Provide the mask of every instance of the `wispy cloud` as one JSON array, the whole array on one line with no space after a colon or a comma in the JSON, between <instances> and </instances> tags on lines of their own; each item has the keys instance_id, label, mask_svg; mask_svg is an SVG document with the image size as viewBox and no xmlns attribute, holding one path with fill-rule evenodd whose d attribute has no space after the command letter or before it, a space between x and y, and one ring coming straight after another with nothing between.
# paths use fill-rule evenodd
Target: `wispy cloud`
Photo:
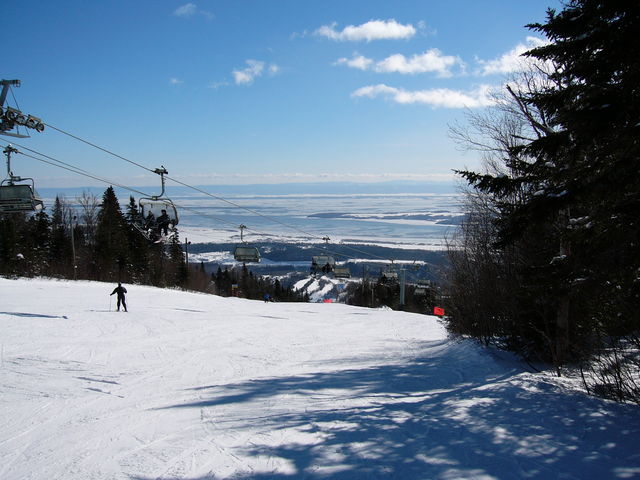
<instances>
[{"instance_id":1,"label":"wispy cloud","mask_svg":"<svg viewBox=\"0 0 640 480\"><path fill-rule=\"evenodd\" d=\"M272 64L267 65L264 61L260 61L251 59L246 60L247 68L234 70L233 69L232 74L236 85L249 85L253 83L255 79L263 75L265 71L270 75L275 75L280 72L280 68L278 65Z\"/></svg>"},{"instance_id":2,"label":"wispy cloud","mask_svg":"<svg viewBox=\"0 0 640 480\"><path fill-rule=\"evenodd\" d=\"M205 10L199 9L196 4L192 3L186 3L176 9L173 13L176 16L184 18L188 18L198 14L206 17L210 19L214 18L213 13Z\"/></svg>"},{"instance_id":3,"label":"wispy cloud","mask_svg":"<svg viewBox=\"0 0 640 480\"><path fill-rule=\"evenodd\" d=\"M522 57L522 54L531 49L548 44L548 41L535 37L530 36L526 38L526 43L521 43L503 55L495 59L486 61L479 59L477 61L481 66L480 75L486 76L496 74L506 74L523 70L530 61L526 57Z\"/></svg>"},{"instance_id":4,"label":"wispy cloud","mask_svg":"<svg viewBox=\"0 0 640 480\"><path fill-rule=\"evenodd\" d=\"M315 34L321 36L337 41L365 41L370 42L375 40L394 39L407 39L413 37L416 33L416 28L410 24L404 25L399 23L393 18L388 20L373 20L357 26L350 25L341 30L336 30L337 24L325 25L316 30Z\"/></svg>"},{"instance_id":5,"label":"wispy cloud","mask_svg":"<svg viewBox=\"0 0 640 480\"><path fill-rule=\"evenodd\" d=\"M388 86L384 84L379 84L359 88L350 95L354 98L364 97L371 98L382 97L399 104L421 104L428 105L434 108L473 108L489 106L495 103L491 95L492 86L483 85L471 91L466 92L444 88L410 91L398 88Z\"/></svg>"},{"instance_id":6,"label":"wispy cloud","mask_svg":"<svg viewBox=\"0 0 640 480\"><path fill-rule=\"evenodd\" d=\"M372 70L382 73L399 73L404 74L435 73L442 77L448 77L452 76L452 70L456 65L463 71L466 65L459 57L448 55L443 55L440 50L435 48L427 50L423 53L407 57L401 54L394 54L378 62L355 53L352 59L344 58L340 58L335 64L344 65L363 70Z\"/></svg>"},{"instance_id":7,"label":"wispy cloud","mask_svg":"<svg viewBox=\"0 0 640 480\"><path fill-rule=\"evenodd\" d=\"M178 85L183 83L183 81L177 78L174 77L169 79L169 83L172 85Z\"/></svg>"},{"instance_id":8,"label":"wispy cloud","mask_svg":"<svg viewBox=\"0 0 640 480\"><path fill-rule=\"evenodd\" d=\"M345 65L352 68L363 70L368 70L373 65L374 61L361 55L356 54L355 53L351 59L345 58L341 58L336 61L335 65Z\"/></svg>"},{"instance_id":9,"label":"wispy cloud","mask_svg":"<svg viewBox=\"0 0 640 480\"><path fill-rule=\"evenodd\" d=\"M208 88L216 90L222 87L228 86L230 85L229 82L225 81L222 81L218 82L211 82L208 86Z\"/></svg>"}]
</instances>

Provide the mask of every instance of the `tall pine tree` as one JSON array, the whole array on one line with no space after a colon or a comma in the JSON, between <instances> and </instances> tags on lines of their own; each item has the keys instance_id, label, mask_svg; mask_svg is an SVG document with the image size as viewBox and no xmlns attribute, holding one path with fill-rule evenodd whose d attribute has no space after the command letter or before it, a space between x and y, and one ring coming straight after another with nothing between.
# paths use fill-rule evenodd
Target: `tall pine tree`
<instances>
[{"instance_id":1,"label":"tall pine tree","mask_svg":"<svg viewBox=\"0 0 640 480\"><path fill-rule=\"evenodd\" d=\"M560 13L549 9L546 23L529 25L532 29L544 33L551 43L528 52L530 57L552 66L547 83L541 88L511 92L521 114L529 120L534 135L531 140L511 146L506 161L510 175L461 172L472 186L491 198L496 208L497 251L502 254L516 249L515 264L518 289L511 312L514 328L524 328L530 337L536 336L550 347L550 355L558 364L588 355L598 338L637 331L640 326L640 224L637 220L640 201L640 68L636 53L640 46L640 5L633 2L590 0L571 0Z\"/></svg>"},{"instance_id":2,"label":"tall pine tree","mask_svg":"<svg viewBox=\"0 0 640 480\"><path fill-rule=\"evenodd\" d=\"M128 272L129 256L128 227L113 188L110 185L104 193L98 216L97 223L95 245L95 260L98 279L105 281L122 281L126 280Z\"/></svg>"}]
</instances>

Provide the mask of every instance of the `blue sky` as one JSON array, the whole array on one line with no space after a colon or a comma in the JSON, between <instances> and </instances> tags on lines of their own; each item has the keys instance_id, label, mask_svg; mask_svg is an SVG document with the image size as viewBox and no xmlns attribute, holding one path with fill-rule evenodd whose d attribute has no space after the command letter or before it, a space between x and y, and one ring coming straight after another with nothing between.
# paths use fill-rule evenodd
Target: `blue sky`
<instances>
[{"instance_id":1,"label":"blue sky","mask_svg":"<svg viewBox=\"0 0 640 480\"><path fill-rule=\"evenodd\" d=\"M22 87L12 89L20 109L48 123L148 167L166 166L171 176L196 185L335 180L380 181L399 179L440 179L450 177L452 169L479 166L477 153L460 151L447 135L448 125L464 119L464 108L483 108L487 103L486 90L503 85L516 53L543 40L524 25L544 19L546 7L559 8L559 2L551 0L504 1L334 0L199 0L190 2L163 0L48 1L3 0L4 45L1 78L22 80ZM100 176L130 185L149 185L158 181L148 172L49 129L16 142ZM97 182L21 156L12 165L15 174L35 177L39 187L93 185Z\"/></svg>"}]
</instances>

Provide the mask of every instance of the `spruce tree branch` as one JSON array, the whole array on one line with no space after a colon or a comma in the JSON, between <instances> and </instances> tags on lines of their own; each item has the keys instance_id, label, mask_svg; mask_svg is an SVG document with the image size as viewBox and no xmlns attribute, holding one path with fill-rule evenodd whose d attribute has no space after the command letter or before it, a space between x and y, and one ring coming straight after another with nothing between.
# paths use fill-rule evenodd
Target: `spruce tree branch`
<instances>
[{"instance_id":1,"label":"spruce tree branch","mask_svg":"<svg viewBox=\"0 0 640 480\"><path fill-rule=\"evenodd\" d=\"M555 133L551 128L547 126L542 124L535 119L523 103L519 96L516 95L511 86L507 84L506 88L515 100L517 103L522 113L529 121L539 138L543 137L540 132L543 132L548 135Z\"/></svg>"}]
</instances>

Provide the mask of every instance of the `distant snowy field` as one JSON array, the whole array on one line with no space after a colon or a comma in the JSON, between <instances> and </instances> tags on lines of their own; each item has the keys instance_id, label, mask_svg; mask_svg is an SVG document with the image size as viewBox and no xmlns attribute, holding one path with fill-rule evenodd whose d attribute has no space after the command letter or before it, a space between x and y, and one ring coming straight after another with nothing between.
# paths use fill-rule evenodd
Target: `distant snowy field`
<instances>
[{"instance_id":1,"label":"distant snowy field","mask_svg":"<svg viewBox=\"0 0 640 480\"><path fill-rule=\"evenodd\" d=\"M573 383L544 374L527 373L517 361L495 355L468 341L452 341L435 317L333 304L268 303L128 285L129 314L114 312L113 284L43 280L0 280L0 478L4 480L209 479L619 479L640 477L640 409L585 396Z\"/></svg>"}]
</instances>

